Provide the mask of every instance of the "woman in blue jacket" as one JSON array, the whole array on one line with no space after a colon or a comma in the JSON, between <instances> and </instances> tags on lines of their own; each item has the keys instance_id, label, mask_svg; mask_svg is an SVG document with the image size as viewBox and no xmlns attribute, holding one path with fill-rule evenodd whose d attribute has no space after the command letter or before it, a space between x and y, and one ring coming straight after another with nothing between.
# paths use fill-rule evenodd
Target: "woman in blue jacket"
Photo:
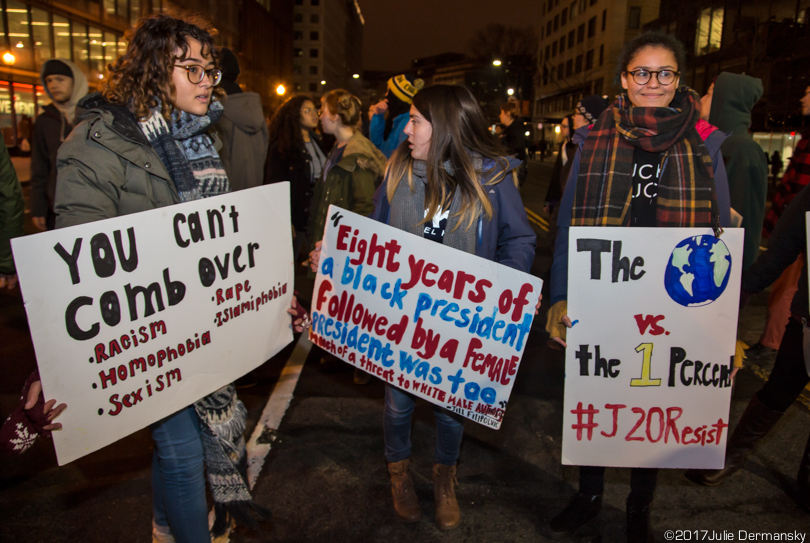
<instances>
[{"instance_id":1,"label":"woman in blue jacket","mask_svg":"<svg viewBox=\"0 0 810 543\"><path fill-rule=\"evenodd\" d=\"M530 270L534 257L536 236L529 224L512 172L521 162L504 158L498 144L488 131L485 118L472 94L464 86L436 85L422 90L414 98L409 120L404 130L407 137L392 156L385 180L377 192L377 201L373 218L410 233L526 272ZM415 522L421 517L421 512L409 472L411 457L411 420L416 397L393 386L386 385L384 416L385 455L392 482L392 493L396 512L404 521ZM439 406L434 406L437 436L433 472L436 519L439 529L446 530L456 527L461 520L454 490L455 474L463 433L462 419Z\"/></svg>"}]
</instances>

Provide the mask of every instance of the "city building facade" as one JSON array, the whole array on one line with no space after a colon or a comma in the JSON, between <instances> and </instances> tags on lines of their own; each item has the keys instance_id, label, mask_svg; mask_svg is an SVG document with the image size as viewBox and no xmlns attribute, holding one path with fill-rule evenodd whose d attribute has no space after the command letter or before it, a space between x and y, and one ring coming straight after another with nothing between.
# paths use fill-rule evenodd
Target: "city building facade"
<instances>
[{"instance_id":1,"label":"city building facade","mask_svg":"<svg viewBox=\"0 0 810 543\"><path fill-rule=\"evenodd\" d=\"M358 0L294 0L294 49L293 92L306 94L316 99L329 90L343 88L355 94L361 94L362 53L364 21Z\"/></svg>"},{"instance_id":2,"label":"city building facade","mask_svg":"<svg viewBox=\"0 0 810 543\"><path fill-rule=\"evenodd\" d=\"M572 113L576 104L582 97L594 94L613 97L618 90L614 85L616 61L624 44L642 32L644 25L659 18L659 0L542 0L542 22L539 30L538 69L536 80L533 120L537 129L535 139L554 140L555 128L564 117Z\"/></svg>"},{"instance_id":3,"label":"city building facade","mask_svg":"<svg viewBox=\"0 0 810 543\"><path fill-rule=\"evenodd\" d=\"M6 145L13 148L19 145L18 128L24 114L34 120L42 107L50 102L38 77L43 63L51 58L66 58L76 64L87 76L91 92L97 89L105 76L105 67L123 53L126 47L125 33L142 16L154 13L191 10L213 22L218 32L217 43L246 53L250 61L243 61L240 83L261 94L268 113L273 105L273 90L277 81L292 81L292 0L241 0L237 2L222 2L214 0L65 0L0 0L0 25L3 41L0 45L0 125Z\"/></svg>"}]
</instances>

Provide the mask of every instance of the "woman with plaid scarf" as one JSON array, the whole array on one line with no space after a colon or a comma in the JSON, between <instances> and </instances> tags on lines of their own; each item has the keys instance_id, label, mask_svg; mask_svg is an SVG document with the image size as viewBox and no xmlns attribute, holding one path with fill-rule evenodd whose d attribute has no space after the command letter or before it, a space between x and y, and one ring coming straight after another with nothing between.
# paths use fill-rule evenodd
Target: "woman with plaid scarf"
<instances>
[{"instance_id":1,"label":"woman with plaid scarf","mask_svg":"<svg viewBox=\"0 0 810 543\"><path fill-rule=\"evenodd\" d=\"M577 151L560 207L559 231L551 274L551 299L547 328L552 339L565 347L565 329L572 325L567 313L568 226L685 227L711 227L718 231L730 222L728 185L719 147L725 136L703 121L699 125L700 101L696 91L679 84L680 71L685 67L685 49L674 37L660 33L646 33L625 44L617 69L623 91L595 123L581 149ZM582 466L579 475L579 491L564 510L551 520L549 528L553 537L564 536L598 515L601 510L605 467ZM657 469L633 468L631 472L631 492L627 500L627 535L629 543L653 541L649 510L657 482Z\"/></svg>"}]
</instances>

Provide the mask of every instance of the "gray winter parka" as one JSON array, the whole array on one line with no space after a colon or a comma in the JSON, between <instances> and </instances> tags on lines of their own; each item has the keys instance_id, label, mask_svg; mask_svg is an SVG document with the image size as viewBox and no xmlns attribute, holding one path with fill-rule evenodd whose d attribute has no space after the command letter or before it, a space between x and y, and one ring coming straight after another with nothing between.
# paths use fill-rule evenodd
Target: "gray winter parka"
<instances>
[{"instance_id":1,"label":"gray winter parka","mask_svg":"<svg viewBox=\"0 0 810 543\"><path fill-rule=\"evenodd\" d=\"M125 107L107 102L96 92L79 101L76 117L82 120L59 149L57 158L58 178L55 202L56 227L60 228L162 207L180 202L175 186L167 170L141 130L133 113Z\"/></svg>"}]
</instances>

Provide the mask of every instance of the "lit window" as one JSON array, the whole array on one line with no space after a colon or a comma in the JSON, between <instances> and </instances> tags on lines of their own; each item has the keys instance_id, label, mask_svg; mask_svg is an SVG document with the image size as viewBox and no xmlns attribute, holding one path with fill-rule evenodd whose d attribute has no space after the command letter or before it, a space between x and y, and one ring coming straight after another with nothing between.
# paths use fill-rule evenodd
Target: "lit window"
<instances>
[{"instance_id":1,"label":"lit window","mask_svg":"<svg viewBox=\"0 0 810 543\"><path fill-rule=\"evenodd\" d=\"M695 54L699 56L719 50L721 45L724 10L723 8L706 8L701 11L698 19L697 28L697 33L695 43Z\"/></svg>"}]
</instances>

